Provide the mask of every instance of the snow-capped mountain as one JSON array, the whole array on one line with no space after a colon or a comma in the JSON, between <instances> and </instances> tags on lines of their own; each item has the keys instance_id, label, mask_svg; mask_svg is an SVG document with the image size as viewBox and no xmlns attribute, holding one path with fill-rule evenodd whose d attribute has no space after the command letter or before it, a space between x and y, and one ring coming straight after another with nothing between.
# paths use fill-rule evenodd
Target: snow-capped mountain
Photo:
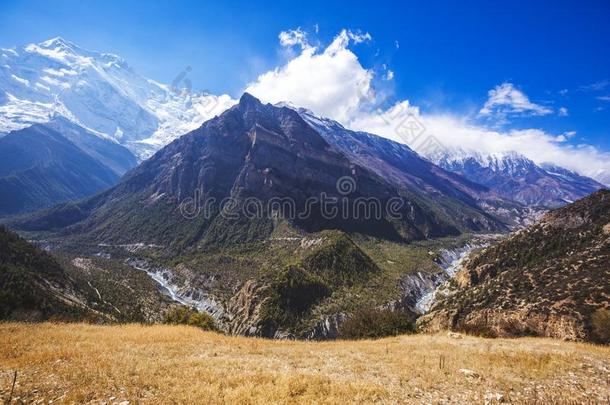
<instances>
[{"instance_id":1,"label":"snow-capped mountain","mask_svg":"<svg viewBox=\"0 0 610 405\"><path fill-rule=\"evenodd\" d=\"M203 122L230 107L235 102L227 95L218 96L202 93L194 93L184 89L173 88L145 78L137 73L120 57L112 54L89 51L61 38L55 38L39 43L0 51L0 134L26 127L34 123L44 123L59 115L102 137L113 140L125 146L141 160L180 135L199 127Z\"/></svg>"},{"instance_id":2,"label":"snow-capped mountain","mask_svg":"<svg viewBox=\"0 0 610 405\"><path fill-rule=\"evenodd\" d=\"M504 200L500 204L504 209L506 200L532 207L551 208L567 204L591 194L604 186L592 179L555 165L539 165L522 155L514 152L488 154L460 149L453 150L434 148L426 157L430 161L446 171L458 174L472 182L483 186ZM369 133L349 131L336 121L318 116L306 109L298 108L286 103L280 104L297 110L302 117L322 134L329 143L337 145L346 152L362 156L363 145L375 150L387 162L394 160L398 157L402 162L406 172L416 173L422 164L406 164L421 159L419 155L407 146ZM474 188L466 189L462 186L458 187L459 182L453 181L453 186L463 191L483 203L487 210L498 205L498 201L492 201L490 194ZM438 167L431 165L427 170L430 174L441 175ZM382 176L392 176L392 171L384 167ZM372 166L378 166L374 159L369 159L365 164ZM423 178L423 171L419 170L418 177Z\"/></svg>"},{"instance_id":3,"label":"snow-capped mountain","mask_svg":"<svg viewBox=\"0 0 610 405\"><path fill-rule=\"evenodd\" d=\"M484 154L475 151L455 150L445 150L443 154L429 157L434 163L445 169L461 175L472 181L486 186L495 191L501 196L529 206L539 206L547 208L552 208L564 205L582 198L600 189L605 188L602 184L592 179L555 165L547 164L539 165L522 155L515 152Z\"/></svg>"}]
</instances>

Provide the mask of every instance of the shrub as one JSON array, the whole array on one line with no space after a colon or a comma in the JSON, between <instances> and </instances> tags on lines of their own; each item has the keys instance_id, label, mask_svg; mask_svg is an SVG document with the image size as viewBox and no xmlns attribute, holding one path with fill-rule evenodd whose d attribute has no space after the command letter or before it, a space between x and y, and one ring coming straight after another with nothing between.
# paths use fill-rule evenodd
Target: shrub
<instances>
[{"instance_id":1,"label":"shrub","mask_svg":"<svg viewBox=\"0 0 610 405\"><path fill-rule=\"evenodd\" d=\"M389 336L395 336L400 334L413 333L415 330L414 325L410 318L406 313L387 310L365 309L356 312L346 319L339 327L338 333L340 339L366 339L379 338Z\"/></svg>"},{"instance_id":2,"label":"shrub","mask_svg":"<svg viewBox=\"0 0 610 405\"><path fill-rule=\"evenodd\" d=\"M197 310L181 306L179 307L174 307L167 312L165 318L165 323L172 324L180 324L198 327L204 330L217 330L214 320L211 316L205 313L199 312Z\"/></svg>"},{"instance_id":3,"label":"shrub","mask_svg":"<svg viewBox=\"0 0 610 405\"><path fill-rule=\"evenodd\" d=\"M284 269L270 274L270 287L264 304L261 311L261 318L265 320L265 330L271 331L279 328L288 329L297 325L299 321L316 304L330 294L330 290L321 279L298 266L289 266Z\"/></svg>"},{"instance_id":4,"label":"shrub","mask_svg":"<svg viewBox=\"0 0 610 405\"><path fill-rule=\"evenodd\" d=\"M538 336L538 334L534 324L529 320L522 320L511 318L506 319L502 319L499 324L498 328L502 336L511 337Z\"/></svg>"},{"instance_id":5,"label":"shrub","mask_svg":"<svg viewBox=\"0 0 610 405\"><path fill-rule=\"evenodd\" d=\"M600 343L609 344L610 342L610 310L599 308L593 313L591 321L592 328L593 334L594 339Z\"/></svg>"},{"instance_id":6,"label":"shrub","mask_svg":"<svg viewBox=\"0 0 610 405\"><path fill-rule=\"evenodd\" d=\"M463 333L474 336L486 338L497 338L498 336L497 332L483 321L481 320L464 323L458 326L456 330Z\"/></svg>"}]
</instances>

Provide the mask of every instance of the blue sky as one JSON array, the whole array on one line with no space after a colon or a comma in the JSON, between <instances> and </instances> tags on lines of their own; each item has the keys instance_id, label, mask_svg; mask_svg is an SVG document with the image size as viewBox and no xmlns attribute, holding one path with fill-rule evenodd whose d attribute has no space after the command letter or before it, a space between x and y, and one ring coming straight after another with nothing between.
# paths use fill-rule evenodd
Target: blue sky
<instances>
[{"instance_id":1,"label":"blue sky","mask_svg":"<svg viewBox=\"0 0 610 405\"><path fill-rule=\"evenodd\" d=\"M603 151L610 151L610 4L607 0L580 2L573 1L507 2L470 1L452 2L352 2L348 5L332 1L284 2L220 2L203 4L193 1L27 1L2 0L0 4L0 47L10 47L61 36L86 48L119 54L144 76L169 84L187 65L192 67L190 78L195 88L236 97L261 74L284 65L300 53L299 46L288 49L279 45L278 33L300 27L308 36L308 43L323 49L344 29L370 34L371 40L350 44L350 49L364 68L375 72L376 78L372 83L388 97L386 104L406 100L425 114L467 117L471 124L495 130L537 129L553 135L567 134L565 142L571 145L588 143ZM480 112L489 97L488 91L508 83L510 88L502 87L504 99L486 116ZM529 103L523 110L511 104L519 94L526 96ZM394 73L391 81L380 80L389 70Z\"/></svg>"}]
</instances>

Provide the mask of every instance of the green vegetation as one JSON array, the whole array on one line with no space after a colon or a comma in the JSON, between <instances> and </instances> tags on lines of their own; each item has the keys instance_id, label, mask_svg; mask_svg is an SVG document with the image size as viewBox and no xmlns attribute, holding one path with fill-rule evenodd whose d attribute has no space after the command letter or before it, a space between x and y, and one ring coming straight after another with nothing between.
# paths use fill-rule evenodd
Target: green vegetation
<instances>
[{"instance_id":1,"label":"green vegetation","mask_svg":"<svg viewBox=\"0 0 610 405\"><path fill-rule=\"evenodd\" d=\"M334 288L342 286L349 286L365 281L380 270L371 259L344 233L337 231L325 231L310 237L312 247L302 249L302 261L303 267L318 275Z\"/></svg>"},{"instance_id":2,"label":"green vegetation","mask_svg":"<svg viewBox=\"0 0 610 405\"><path fill-rule=\"evenodd\" d=\"M53 317L68 320L82 317L86 312L83 301L74 290L73 284L59 264L52 256L30 244L15 234L0 226L0 319L41 320Z\"/></svg>"},{"instance_id":3,"label":"green vegetation","mask_svg":"<svg viewBox=\"0 0 610 405\"><path fill-rule=\"evenodd\" d=\"M262 309L262 317L265 331L271 331L279 328L288 329L294 329L311 307L330 294L330 290L326 283L319 277L297 266L288 266L288 267L270 276L270 287L267 291L268 297Z\"/></svg>"},{"instance_id":4,"label":"green vegetation","mask_svg":"<svg viewBox=\"0 0 610 405\"><path fill-rule=\"evenodd\" d=\"M197 310L182 306L177 306L168 311L165 316L164 323L169 324L194 326L209 331L216 331L217 329L213 318L207 314L199 312Z\"/></svg>"},{"instance_id":5,"label":"green vegetation","mask_svg":"<svg viewBox=\"0 0 610 405\"><path fill-rule=\"evenodd\" d=\"M593 331L593 335L595 340L601 343L608 344L610 343L610 310L601 308L593 313L591 322Z\"/></svg>"},{"instance_id":6,"label":"green vegetation","mask_svg":"<svg viewBox=\"0 0 610 405\"><path fill-rule=\"evenodd\" d=\"M387 310L367 309L363 309L356 312L346 319L339 327L339 337L342 339L371 339L412 333L416 332L413 322L406 313Z\"/></svg>"}]
</instances>

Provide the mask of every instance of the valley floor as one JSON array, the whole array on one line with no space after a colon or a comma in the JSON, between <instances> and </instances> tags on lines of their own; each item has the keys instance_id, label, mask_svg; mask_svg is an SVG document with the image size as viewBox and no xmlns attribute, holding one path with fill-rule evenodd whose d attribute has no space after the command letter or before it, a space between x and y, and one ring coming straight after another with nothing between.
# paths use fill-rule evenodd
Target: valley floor
<instances>
[{"instance_id":1,"label":"valley floor","mask_svg":"<svg viewBox=\"0 0 610 405\"><path fill-rule=\"evenodd\" d=\"M270 403L330 403L371 402L394 403L495 403L501 401L512 403L608 403L610 399L610 347L605 347L535 338L489 340L466 336L458 340L444 335L411 335L372 341L299 342L266 340L219 335L184 326L145 326L141 325L97 326L82 324L36 324L4 323L0 326L0 400L7 401L15 370L18 374L13 396L14 403L126 403Z\"/></svg>"}]
</instances>

